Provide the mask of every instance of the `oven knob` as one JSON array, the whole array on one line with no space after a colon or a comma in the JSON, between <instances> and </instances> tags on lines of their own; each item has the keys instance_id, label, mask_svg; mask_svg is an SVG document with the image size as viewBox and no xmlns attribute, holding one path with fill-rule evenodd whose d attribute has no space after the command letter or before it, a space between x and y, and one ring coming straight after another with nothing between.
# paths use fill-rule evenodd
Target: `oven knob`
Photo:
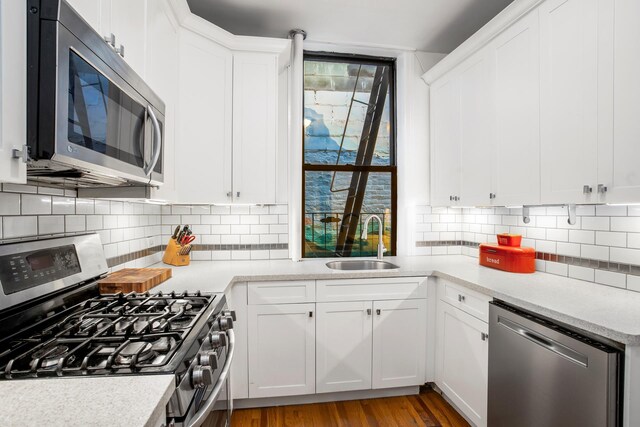
<instances>
[{"instance_id":1,"label":"oven knob","mask_svg":"<svg viewBox=\"0 0 640 427\"><path fill-rule=\"evenodd\" d=\"M198 363L203 366L207 366L213 369L217 369L218 367L217 359L217 355L215 351L204 351L199 353L198 358Z\"/></svg>"},{"instance_id":2,"label":"oven knob","mask_svg":"<svg viewBox=\"0 0 640 427\"><path fill-rule=\"evenodd\" d=\"M235 320L236 322L236 312L232 310L227 310L229 311L223 311L223 315L226 316L230 316L234 322Z\"/></svg>"},{"instance_id":3,"label":"oven knob","mask_svg":"<svg viewBox=\"0 0 640 427\"><path fill-rule=\"evenodd\" d=\"M211 385L213 382L213 375L211 367L199 365L193 368L191 376L193 387L198 388L204 388Z\"/></svg>"},{"instance_id":4,"label":"oven knob","mask_svg":"<svg viewBox=\"0 0 640 427\"><path fill-rule=\"evenodd\" d=\"M233 320L231 316L222 316L219 321L220 328L224 331L228 330L233 328Z\"/></svg>"},{"instance_id":5,"label":"oven knob","mask_svg":"<svg viewBox=\"0 0 640 427\"><path fill-rule=\"evenodd\" d=\"M214 348L225 347L227 342L226 338L226 334L225 334L221 332L214 332L210 334L209 335L209 342L212 348Z\"/></svg>"}]
</instances>

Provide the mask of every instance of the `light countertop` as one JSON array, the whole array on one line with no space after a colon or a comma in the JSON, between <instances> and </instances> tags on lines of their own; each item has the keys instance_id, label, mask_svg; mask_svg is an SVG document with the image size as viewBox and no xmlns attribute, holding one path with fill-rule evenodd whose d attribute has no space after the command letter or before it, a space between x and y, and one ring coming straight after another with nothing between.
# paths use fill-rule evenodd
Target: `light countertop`
<instances>
[{"instance_id":1,"label":"light countertop","mask_svg":"<svg viewBox=\"0 0 640 427\"><path fill-rule=\"evenodd\" d=\"M376 271L334 271L325 266L326 260L308 260L297 262L286 260L262 261L193 261L190 266L173 268L173 277L153 290L161 291L183 291L226 292L236 282L276 280L332 279L415 276L436 276L570 325L628 345L640 345L640 293L544 273L524 274L507 273L478 266L477 259L465 256L419 256L415 257L388 257L384 259L400 266L398 270ZM8 381L0 381L0 401L4 410L4 424L12 426L62 425L123 426L148 426L163 418L166 404L174 389L174 377L170 375L148 375L144 376L39 379Z\"/></svg>"},{"instance_id":2,"label":"light countertop","mask_svg":"<svg viewBox=\"0 0 640 427\"><path fill-rule=\"evenodd\" d=\"M73 377L65 378L29 379L10 381L0 381L0 402L2 402L2 426L46 426L139 427L152 427L158 420L165 421L165 406L175 388L174 375L146 375L140 376L102 377L82 378Z\"/></svg>"},{"instance_id":3,"label":"light countertop","mask_svg":"<svg viewBox=\"0 0 640 427\"><path fill-rule=\"evenodd\" d=\"M475 258L460 255L456 256L388 257L384 259L400 266L398 270L376 271L334 271L325 266L326 260L306 260L299 262L287 260L257 261L194 261L187 267L173 267L173 277L155 289L165 291L199 290L209 292L224 292L235 282L266 280L341 279L350 278L417 276L437 276L485 294L558 321L628 345L640 345L640 293L579 280L538 272L531 274L508 273L480 266Z\"/></svg>"}]
</instances>

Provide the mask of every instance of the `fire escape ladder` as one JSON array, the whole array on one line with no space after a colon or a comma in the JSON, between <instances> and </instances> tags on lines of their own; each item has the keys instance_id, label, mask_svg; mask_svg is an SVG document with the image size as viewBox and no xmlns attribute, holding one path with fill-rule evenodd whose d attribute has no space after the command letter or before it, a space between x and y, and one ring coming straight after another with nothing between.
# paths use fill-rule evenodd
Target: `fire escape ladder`
<instances>
[{"instance_id":1,"label":"fire escape ladder","mask_svg":"<svg viewBox=\"0 0 640 427\"><path fill-rule=\"evenodd\" d=\"M354 166L370 166L373 159L378 132L382 118L389 85L389 68L384 66L378 66L373 81L369 102ZM357 233L368 180L369 172L362 170L353 172L337 241L336 246L336 255L346 257L350 256Z\"/></svg>"}]
</instances>

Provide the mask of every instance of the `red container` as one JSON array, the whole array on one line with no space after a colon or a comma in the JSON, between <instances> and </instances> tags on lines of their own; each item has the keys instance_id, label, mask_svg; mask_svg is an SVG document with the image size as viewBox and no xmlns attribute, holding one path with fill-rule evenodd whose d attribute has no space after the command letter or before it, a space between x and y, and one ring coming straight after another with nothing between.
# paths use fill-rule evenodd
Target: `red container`
<instances>
[{"instance_id":1,"label":"red container","mask_svg":"<svg viewBox=\"0 0 640 427\"><path fill-rule=\"evenodd\" d=\"M505 246L490 244L481 244L479 250L479 263L484 266L514 273L531 273L535 272L535 252L534 248Z\"/></svg>"},{"instance_id":2,"label":"red container","mask_svg":"<svg viewBox=\"0 0 640 427\"><path fill-rule=\"evenodd\" d=\"M502 234L497 234L497 240L499 245L505 246L516 247L520 247L522 238L522 235L504 233Z\"/></svg>"}]
</instances>

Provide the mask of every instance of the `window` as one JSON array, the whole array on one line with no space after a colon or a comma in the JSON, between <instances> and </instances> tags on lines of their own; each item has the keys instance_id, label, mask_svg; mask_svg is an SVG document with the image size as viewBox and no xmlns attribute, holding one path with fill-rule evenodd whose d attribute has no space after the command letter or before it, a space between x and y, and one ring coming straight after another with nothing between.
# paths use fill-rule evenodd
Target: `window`
<instances>
[{"instance_id":1,"label":"window","mask_svg":"<svg viewBox=\"0 0 640 427\"><path fill-rule=\"evenodd\" d=\"M367 239L361 239L364 223L367 217L374 214L382 218L383 242L389 256L396 253L396 195L397 181L395 151L395 99L394 60L357 56L304 54L304 124L303 177L303 257L326 257L375 256L377 252L379 225L375 220L369 222Z\"/></svg>"}]
</instances>

